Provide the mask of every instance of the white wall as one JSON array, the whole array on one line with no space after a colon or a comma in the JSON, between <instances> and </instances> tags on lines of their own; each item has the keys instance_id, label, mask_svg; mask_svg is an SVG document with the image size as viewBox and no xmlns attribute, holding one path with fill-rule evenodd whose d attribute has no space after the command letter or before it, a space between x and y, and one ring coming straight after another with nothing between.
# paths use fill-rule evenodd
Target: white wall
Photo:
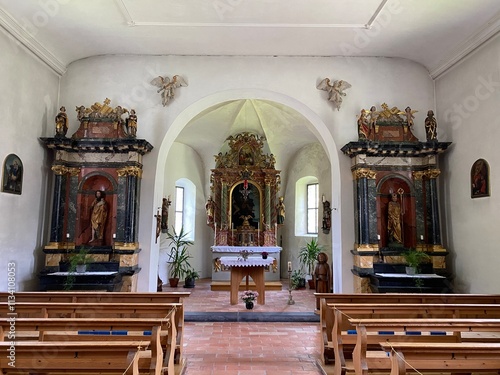
<instances>
[{"instance_id":1,"label":"white wall","mask_svg":"<svg viewBox=\"0 0 500 375\"><path fill-rule=\"evenodd\" d=\"M454 143L443 159L440 181L447 181L442 186L442 193L446 198L443 202L442 210L448 225L446 235L448 248L451 252L449 259L453 259L456 291L476 293L498 293L498 287L494 279L500 257L497 233L500 220L498 185L500 178L500 169L497 141L500 137L500 122L498 114L498 108L500 101L500 37L497 36L460 64L436 81L436 91L438 130L438 139ZM470 171L473 163L480 158L487 160L490 166L490 197L472 199L470 193Z\"/></svg>"},{"instance_id":2,"label":"white wall","mask_svg":"<svg viewBox=\"0 0 500 375\"><path fill-rule=\"evenodd\" d=\"M8 285L7 274L7 266L9 262L15 263L16 290L35 289L39 286L36 272L43 267L44 258L41 250L47 241L46 228L47 217L44 213L50 210L48 187L51 182L50 162L49 155L37 138L55 134L55 119L57 105L59 78L43 63L17 44L0 29L0 49L2 56L0 60L0 80L2 89L0 93L0 110L2 114L2 134L0 138L0 161L3 167L6 155L14 153L22 160L24 169L22 195L0 193L0 249L1 253L0 272L0 290L7 290Z\"/></svg>"}]
</instances>

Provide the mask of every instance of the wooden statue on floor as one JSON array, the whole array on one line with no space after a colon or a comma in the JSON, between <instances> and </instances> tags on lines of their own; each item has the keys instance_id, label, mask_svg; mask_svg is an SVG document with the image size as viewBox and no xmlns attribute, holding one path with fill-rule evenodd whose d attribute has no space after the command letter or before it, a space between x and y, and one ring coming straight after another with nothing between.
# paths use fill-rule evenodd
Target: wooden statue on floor
<instances>
[{"instance_id":1,"label":"wooden statue on floor","mask_svg":"<svg viewBox=\"0 0 500 375\"><path fill-rule=\"evenodd\" d=\"M328 263L328 255L324 252L320 252L317 257L317 264L314 271L315 289L316 293L331 293L332 280L330 267ZM316 301L316 309L319 310L319 298Z\"/></svg>"}]
</instances>

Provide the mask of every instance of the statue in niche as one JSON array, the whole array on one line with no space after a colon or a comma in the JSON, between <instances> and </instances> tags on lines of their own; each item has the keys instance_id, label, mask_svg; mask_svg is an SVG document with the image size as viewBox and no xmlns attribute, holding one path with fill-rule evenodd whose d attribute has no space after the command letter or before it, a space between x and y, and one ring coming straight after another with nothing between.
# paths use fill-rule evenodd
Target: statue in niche
<instances>
[{"instance_id":1,"label":"statue in niche","mask_svg":"<svg viewBox=\"0 0 500 375\"><path fill-rule=\"evenodd\" d=\"M329 78L325 78L317 85L317 89L329 92L328 93L328 100L332 102L334 106L339 111L343 100L343 97L347 95L343 91L353 86L351 86L348 82L342 80L338 80L331 84L331 80Z\"/></svg>"},{"instance_id":2,"label":"statue in niche","mask_svg":"<svg viewBox=\"0 0 500 375\"><path fill-rule=\"evenodd\" d=\"M425 119L425 123L426 139L428 142L431 141L437 141L437 122L434 116L434 112L430 109L427 113L427 118Z\"/></svg>"},{"instance_id":3,"label":"statue in niche","mask_svg":"<svg viewBox=\"0 0 500 375\"><path fill-rule=\"evenodd\" d=\"M394 244L403 244L402 234L401 217L401 206L398 201L398 197L396 193L391 193L391 200L388 205L388 209L387 228L389 237L389 241Z\"/></svg>"},{"instance_id":4,"label":"statue in niche","mask_svg":"<svg viewBox=\"0 0 500 375\"><path fill-rule=\"evenodd\" d=\"M56 130L56 136L61 137L65 137L67 133L68 129L68 118L66 112L66 107L62 106L59 113L58 114L55 118Z\"/></svg>"},{"instance_id":5,"label":"statue in niche","mask_svg":"<svg viewBox=\"0 0 500 375\"><path fill-rule=\"evenodd\" d=\"M95 193L95 198L91 205L91 238L90 242L102 242L104 233L104 229L108 213L108 207L107 203L105 199L105 195L104 191L97 190Z\"/></svg>"}]
</instances>

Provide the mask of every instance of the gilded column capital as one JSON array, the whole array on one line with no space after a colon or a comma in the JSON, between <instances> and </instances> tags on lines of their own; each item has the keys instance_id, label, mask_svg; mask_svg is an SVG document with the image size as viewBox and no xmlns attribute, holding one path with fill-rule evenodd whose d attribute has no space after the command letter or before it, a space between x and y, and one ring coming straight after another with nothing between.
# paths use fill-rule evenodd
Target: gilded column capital
<instances>
[{"instance_id":1,"label":"gilded column capital","mask_svg":"<svg viewBox=\"0 0 500 375\"><path fill-rule=\"evenodd\" d=\"M79 168L72 168L61 165L53 165L51 168L53 172L57 175L62 175L69 174L72 176L77 176L80 172L81 169Z\"/></svg>"},{"instance_id":2,"label":"gilded column capital","mask_svg":"<svg viewBox=\"0 0 500 375\"><path fill-rule=\"evenodd\" d=\"M418 180L416 181L422 180L425 175L426 177L426 172L422 171L415 171L414 170L413 175L414 180Z\"/></svg>"},{"instance_id":3,"label":"gilded column capital","mask_svg":"<svg viewBox=\"0 0 500 375\"><path fill-rule=\"evenodd\" d=\"M138 167L132 166L128 166L120 169L117 169L117 173L119 177L130 176L135 176L141 178L142 176L142 169Z\"/></svg>"},{"instance_id":4,"label":"gilded column capital","mask_svg":"<svg viewBox=\"0 0 500 375\"><path fill-rule=\"evenodd\" d=\"M353 178L356 179L363 178L374 179L376 178L377 172L369 169L367 168L361 168L353 171Z\"/></svg>"},{"instance_id":5,"label":"gilded column capital","mask_svg":"<svg viewBox=\"0 0 500 375\"><path fill-rule=\"evenodd\" d=\"M437 178L440 174L441 173L439 169L431 169L427 171L426 172L426 176L431 179L433 179Z\"/></svg>"}]
</instances>

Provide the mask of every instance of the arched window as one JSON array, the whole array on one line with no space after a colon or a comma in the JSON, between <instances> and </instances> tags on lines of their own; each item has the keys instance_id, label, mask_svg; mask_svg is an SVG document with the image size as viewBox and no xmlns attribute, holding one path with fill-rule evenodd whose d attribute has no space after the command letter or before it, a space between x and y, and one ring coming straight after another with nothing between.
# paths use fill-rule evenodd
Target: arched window
<instances>
[{"instance_id":1,"label":"arched window","mask_svg":"<svg viewBox=\"0 0 500 375\"><path fill-rule=\"evenodd\" d=\"M318 178L313 176L307 176L299 179L296 183L295 208L295 236L317 236L318 232L319 192Z\"/></svg>"},{"instance_id":2,"label":"arched window","mask_svg":"<svg viewBox=\"0 0 500 375\"><path fill-rule=\"evenodd\" d=\"M195 213L196 191L194 183L184 177L176 181L175 207L175 219L174 224L176 233L179 233L182 227L187 234L188 232L187 239L194 240L195 236Z\"/></svg>"}]
</instances>

